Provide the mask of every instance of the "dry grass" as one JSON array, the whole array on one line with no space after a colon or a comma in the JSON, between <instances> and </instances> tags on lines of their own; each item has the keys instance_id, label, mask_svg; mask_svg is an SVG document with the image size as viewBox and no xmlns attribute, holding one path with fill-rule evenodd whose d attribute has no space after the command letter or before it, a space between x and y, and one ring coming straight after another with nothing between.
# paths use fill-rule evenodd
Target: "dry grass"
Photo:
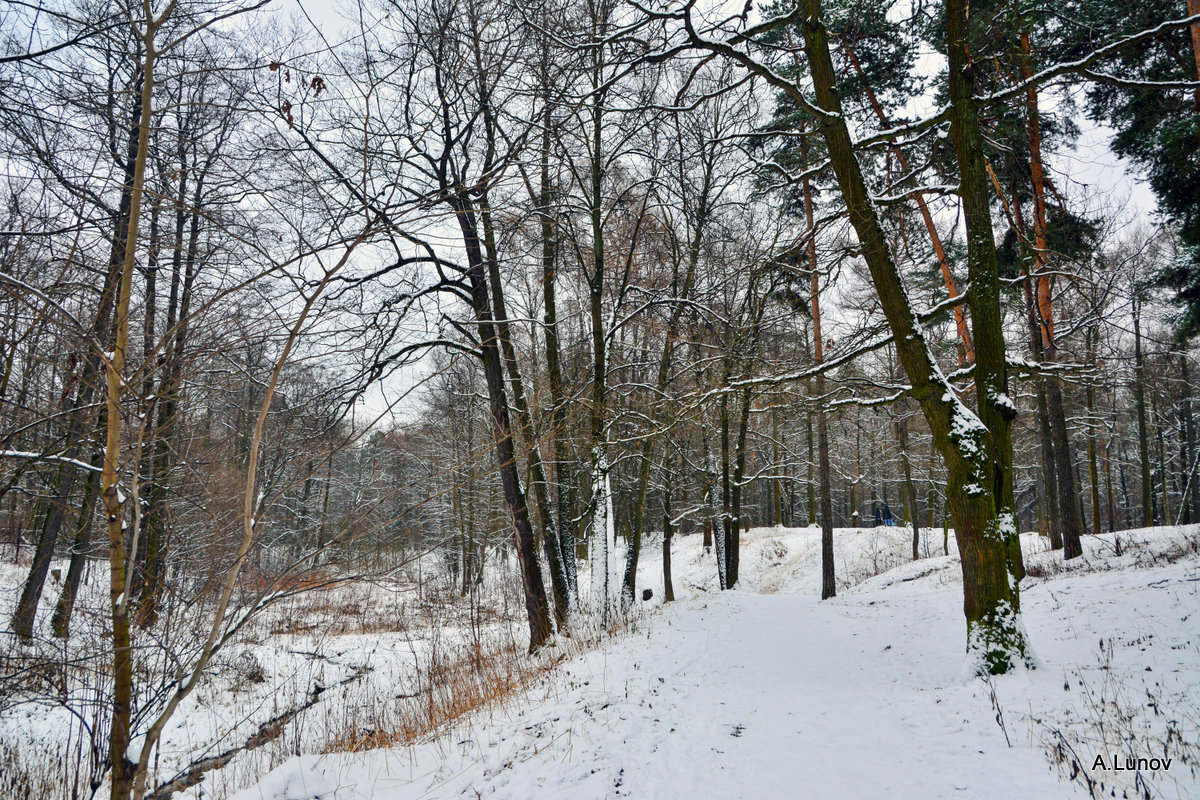
<instances>
[{"instance_id":1,"label":"dry grass","mask_svg":"<svg viewBox=\"0 0 1200 800\"><path fill-rule=\"evenodd\" d=\"M566 652L550 657L529 657L512 646L485 655L479 654L436 666L416 693L398 696L386 714L379 714L369 725L343 730L330 740L323 752L352 752L410 744L449 728L459 719L474 712L497 708L514 697L530 689L567 658Z\"/></svg>"},{"instance_id":2,"label":"dry grass","mask_svg":"<svg viewBox=\"0 0 1200 800\"><path fill-rule=\"evenodd\" d=\"M603 626L595 619L589 621L595 626L580 625L569 639L558 638L546 649L535 655L529 654L512 642L486 651L477 642L450 654L431 653L413 691L376 706L365 723L343 729L329 739L322 752L353 752L381 748L410 745L450 729L459 721L473 714L496 709L540 684L567 659L594 648L618 634L636 628L636 618L614 613Z\"/></svg>"},{"instance_id":3,"label":"dry grass","mask_svg":"<svg viewBox=\"0 0 1200 800\"><path fill-rule=\"evenodd\" d=\"M1200 743L1195 736L1200 727L1200 708L1190 697L1170 696L1159 682L1146 681L1139 695L1130 677L1118 675L1113 666L1115 639L1101 640L1098 676L1087 678L1082 670L1075 670L1070 678L1079 697L1080 715L1066 723L1034 717L1036 736L1062 777L1082 785L1092 797L1138 798L1142 800L1166 800L1185 797L1182 783L1200 776ZM1172 770L1143 770L1135 766L1124 771L1092 770L1095 757L1100 756L1136 760L1151 757L1173 761Z\"/></svg>"}]
</instances>

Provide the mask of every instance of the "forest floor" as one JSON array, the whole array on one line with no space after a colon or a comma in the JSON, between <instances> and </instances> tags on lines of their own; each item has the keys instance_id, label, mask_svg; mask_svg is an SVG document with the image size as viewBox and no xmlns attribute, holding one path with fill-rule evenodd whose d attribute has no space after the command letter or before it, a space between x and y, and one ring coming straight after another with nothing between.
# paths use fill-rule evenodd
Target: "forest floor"
<instances>
[{"instance_id":1,"label":"forest floor","mask_svg":"<svg viewBox=\"0 0 1200 800\"><path fill-rule=\"evenodd\" d=\"M941 530L923 542L926 559L905 561L907 530L897 528L838 531L839 596L819 601L819 532L811 529L757 529L743 536L742 583L736 591L716 592L712 559L692 536L680 538L674 551L677 602L658 609L659 597L641 607L644 618L596 650L573 656L513 700L461 720L452 729L404 747L292 757L254 786L234 795L239 800L321 798L738 798L931 798L1200 797L1200 526L1140 530L1087 538L1084 558L1068 568L1033 535L1023 537L1031 575L1022 585L1023 618L1040 667L988 681L970 677L964 667L960 577L956 555L941 556ZM650 545L640 577L661 596L657 549Z\"/></svg>"}]
</instances>

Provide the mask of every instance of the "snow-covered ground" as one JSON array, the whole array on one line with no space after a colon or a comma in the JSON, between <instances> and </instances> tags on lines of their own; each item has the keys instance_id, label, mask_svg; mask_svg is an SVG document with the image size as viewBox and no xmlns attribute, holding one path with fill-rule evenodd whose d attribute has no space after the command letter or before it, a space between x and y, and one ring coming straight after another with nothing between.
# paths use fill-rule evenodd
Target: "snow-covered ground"
<instances>
[{"instance_id":1,"label":"snow-covered ground","mask_svg":"<svg viewBox=\"0 0 1200 800\"><path fill-rule=\"evenodd\" d=\"M155 787L177 776L198 759L211 758L239 747L271 721L316 699L320 700L283 727L282 735L250 752L237 752L223 768L209 772L191 797L226 797L297 752L322 752L367 729L409 726L418 721L431 690L431 669L478 654L526 650L528 641L519 589L511 579L512 569L488 568L487 583L469 598L460 597L440 556L430 554L383 579L342 583L290 596L260 612L229 647L214 657L196 691L185 700L164 731L151 782ZM106 732L104 670L108 659L107 617L88 610L105 607L108 579L104 562L90 563L68 642L50 636L49 618L61 586L51 578L39 610L33 645L23 644L5 630L0 635L0 678L17 677L0 684L0 800L71 796L72 784L87 792L90 727L100 737ZM0 626L7 624L29 566L0 562ZM152 633L170 649L187 655L190 643L177 630L169 641L161 624ZM33 664L75 662L74 668L46 670L46 680L28 675ZM135 630L135 641L151 660L158 652L149 633ZM154 685L138 684L144 696L169 684L169 677ZM55 562L53 566L65 574L66 562Z\"/></svg>"},{"instance_id":2,"label":"snow-covered ground","mask_svg":"<svg viewBox=\"0 0 1200 800\"><path fill-rule=\"evenodd\" d=\"M662 606L660 540L646 542L638 586L655 590L651 602L639 602L623 628L594 648L594 630L564 638L523 679L526 689L402 746L364 750L364 733L399 742L438 682L429 673L471 653L525 648L521 603L506 569L491 569L483 601L471 607L426 571L422 591L411 574L318 590L271 609L212 668L165 735L155 783L166 780L193 760L240 745L266 721L322 692L318 702L286 725L280 738L252 752L242 752L177 797L249 800L384 798L792 797L820 793L833 797L1086 798L1089 779L1100 796L1200 798L1200 526L1140 530L1085 539L1085 559L1068 568L1032 534L1023 538L1030 575L1022 585L1024 620L1041 668L987 682L965 675L959 569L952 537L945 557L941 529L926 532L919 561L911 561L911 531L899 528L837 530L835 537L839 597L822 603L819 597L819 530L757 529L743 535L740 586L733 592L718 592L714 559L697 536L677 537L673 551L676 603ZM71 712L51 700L0 708L0 771L44 765L47 786L73 753ZM2 564L0 606L11 609L23 565ZM1171 758L1169 768L1112 771L1113 758ZM613 555L611 584L619 585L620 548ZM105 575L91 575L88 586L102 592ZM494 658L500 669L524 656ZM570 656L547 672L544 663Z\"/></svg>"},{"instance_id":3,"label":"snow-covered ground","mask_svg":"<svg viewBox=\"0 0 1200 800\"><path fill-rule=\"evenodd\" d=\"M906 562L912 534L900 528L836 532L842 590L834 601L818 601L819 532L808 529L758 529L743 536L742 583L736 592L716 592L712 557L701 550L698 537L678 538L674 556L677 603L655 610L661 595L657 546L649 542L640 578L657 592L636 623L602 647L569 660L517 700L470 717L449 731L402 748L294 757L236 797L240 800L319 798L762 798L816 796L859 798L1087 798L1089 780L1098 796L1200 798L1200 526L1133 531L1087 539L1085 559L1068 569L1032 535L1024 541L1032 576L1023 583L1023 617L1041 667L990 681L971 678L964 671L960 577L954 554ZM1113 771L1128 758L1148 760L1143 769ZM941 553L941 530L921 550Z\"/></svg>"}]
</instances>

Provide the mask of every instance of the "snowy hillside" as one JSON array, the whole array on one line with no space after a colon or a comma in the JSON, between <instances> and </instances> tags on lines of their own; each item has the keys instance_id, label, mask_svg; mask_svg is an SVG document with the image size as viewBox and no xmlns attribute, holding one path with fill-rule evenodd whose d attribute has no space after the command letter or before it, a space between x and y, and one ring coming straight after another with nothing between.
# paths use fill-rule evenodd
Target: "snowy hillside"
<instances>
[{"instance_id":1,"label":"snowy hillside","mask_svg":"<svg viewBox=\"0 0 1200 800\"><path fill-rule=\"evenodd\" d=\"M696 537L677 538L674 559L678 602L657 610L661 585L656 544L650 543L639 577L656 595L627 629L600 648L568 660L511 703L465 718L449 731L405 747L294 757L236 796L239 800L321 798L667 798L884 797L1057 798L1099 796L1200 797L1200 527L1136 530L1086 539L1085 563L1064 572L1060 555L1042 551L1035 536L1024 538L1030 572L1022 591L1024 618L1041 668L984 682L963 671L960 577L954 555L941 557L941 530L921 546L931 557L908 563L912 535L904 529L838 530L836 540L842 589L834 601L818 601L819 532L811 529L757 529L743 536L743 583L735 592L715 592L713 564Z\"/></svg>"}]
</instances>

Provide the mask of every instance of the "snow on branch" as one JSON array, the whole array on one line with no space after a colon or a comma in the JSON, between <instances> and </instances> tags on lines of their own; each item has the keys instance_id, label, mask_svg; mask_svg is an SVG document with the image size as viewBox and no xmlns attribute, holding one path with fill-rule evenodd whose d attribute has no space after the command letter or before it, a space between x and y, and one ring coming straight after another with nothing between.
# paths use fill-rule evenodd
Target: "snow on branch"
<instances>
[{"instance_id":1,"label":"snow on branch","mask_svg":"<svg viewBox=\"0 0 1200 800\"><path fill-rule=\"evenodd\" d=\"M0 452L0 458L30 459L29 460L71 464L85 470L96 472L101 472L101 468L80 460L60 454L53 454L6 450Z\"/></svg>"}]
</instances>

